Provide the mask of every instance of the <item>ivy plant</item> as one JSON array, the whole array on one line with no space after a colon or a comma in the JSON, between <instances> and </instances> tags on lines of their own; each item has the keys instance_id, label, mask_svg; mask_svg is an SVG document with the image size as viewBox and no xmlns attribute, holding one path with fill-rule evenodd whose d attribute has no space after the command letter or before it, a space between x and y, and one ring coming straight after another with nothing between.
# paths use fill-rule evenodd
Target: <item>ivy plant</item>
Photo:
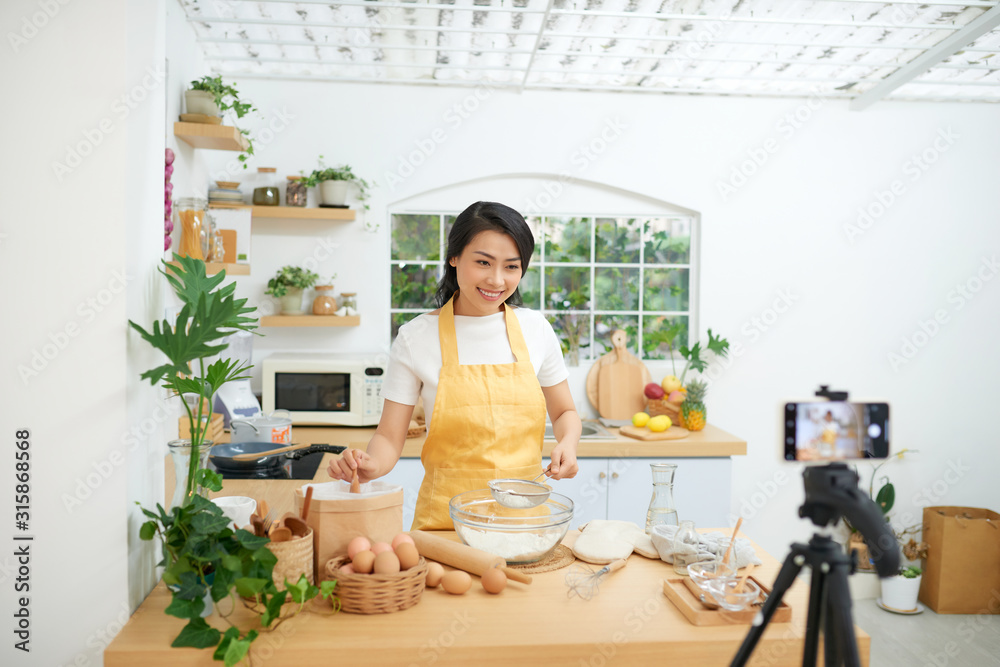
<instances>
[{"instance_id":1,"label":"ivy plant","mask_svg":"<svg viewBox=\"0 0 1000 667\"><path fill-rule=\"evenodd\" d=\"M324 157L320 155L318 161L320 166L307 175L300 171L303 177L300 181L307 187L314 187L322 182L331 180L342 181L347 181L357 186L359 192L358 200L363 203L365 211L370 209L367 203L371 186L366 180L357 176L349 165L343 165L335 167L327 167L324 162Z\"/></svg>"},{"instance_id":2,"label":"ivy plant","mask_svg":"<svg viewBox=\"0 0 1000 667\"><path fill-rule=\"evenodd\" d=\"M315 285L319 278L318 274L310 270L290 265L286 265L279 270L275 277L269 279L267 289L265 293L279 298L286 295L289 288L300 289L306 289Z\"/></svg>"},{"instance_id":3,"label":"ivy plant","mask_svg":"<svg viewBox=\"0 0 1000 667\"><path fill-rule=\"evenodd\" d=\"M241 119L250 112L257 109L249 102L245 102L240 99L238 91L234 85L224 83L221 76L212 77L205 75L201 79L191 81L191 90L198 90L212 93L214 101L222 113L231 110L236 114L237 119ZM239 129L240 133L247 138L247 149L240 154L238 158L243 164L243 168L247 169L247 157L254 154L252 138L247 130Z\"/></svg>"}]
</instances>

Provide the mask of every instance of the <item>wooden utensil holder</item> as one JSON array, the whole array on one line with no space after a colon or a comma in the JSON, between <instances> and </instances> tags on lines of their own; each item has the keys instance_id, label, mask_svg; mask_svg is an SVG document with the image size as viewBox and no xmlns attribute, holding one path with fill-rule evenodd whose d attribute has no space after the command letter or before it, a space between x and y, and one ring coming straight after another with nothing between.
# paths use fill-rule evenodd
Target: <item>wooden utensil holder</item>
<instances>
[{"instance_id":1,"label":"wooden utensil holder","mask_svg":"<svg viewBox=\"0 0 1000 667\"><path fill-rule=\"evenodd\" d=\"M310 527L306 535L291 540L280 542L270 542L267 546L277 559L273 572L273 579L277 590L285 590L285 579L293 583L299 580L304 573L310 584L315 584L313 552L313 531Z\"/></svg>"},{"instance_id":2,"label":"wooden utensil holder","mask_svg":"<svg viewBox=\"0 0 1000 667\"><path fill-rule=\"evenodd\" d=\"M325 572L325 580L335 579L337 583L334 595L339 601L341 610L348 613L367 614L389 613L410 608L418 603L425 587L425 581L428 567L425 559L421 556L417 565L396 574L348 574L340 571L341 566L351 563L346 556L333 559L326 563ZM332 605L337 603L331 598Z\"/></svg>"}]
</instances>

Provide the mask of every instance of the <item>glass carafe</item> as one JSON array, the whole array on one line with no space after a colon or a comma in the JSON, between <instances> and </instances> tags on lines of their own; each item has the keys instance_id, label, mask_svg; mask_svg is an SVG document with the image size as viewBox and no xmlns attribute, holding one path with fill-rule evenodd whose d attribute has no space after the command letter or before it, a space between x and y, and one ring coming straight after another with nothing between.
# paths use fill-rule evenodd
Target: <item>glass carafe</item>
<instances>
[{"instance_id":1,"label":"glass carafe","mask_svg":"<svg viewBox=\"0 0 1000 667\"><path fill-rule=\"evenodd\" d=\"M677 468L676 464L655 463L650 464L653 482L653 492L647 513L645 530L647 534L651 534L654 527L661 524L678 526L678 519L673 497L673 490L674 476Z\"/></svg>"}]
</instances>

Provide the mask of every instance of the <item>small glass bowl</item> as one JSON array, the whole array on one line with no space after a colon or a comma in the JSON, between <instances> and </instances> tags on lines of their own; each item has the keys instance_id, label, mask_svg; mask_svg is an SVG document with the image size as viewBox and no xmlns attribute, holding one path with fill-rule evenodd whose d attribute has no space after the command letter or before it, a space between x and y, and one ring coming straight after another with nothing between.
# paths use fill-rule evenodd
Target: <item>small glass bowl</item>
<instances>
[{"instance_id":1,"label":"small glass bowl","mask_svg":"<svg viewBox=\"0 0 1000 667\"><path fill-rule=\"evenodd\" d=\"M715 561L705 561L689 565L687 569L689 577L703 590L709 593L708 584L709 581L715 579L732 579L736 573L731 567L717 560Z\"/></svg>"},{"instance_id":2,"label":"small glass bowl","mask_svg":"<svg viewBox=\"0 0 1000 667\"><path fill-rule=\"evenodd\" d=\"M712 596L723 609L734 612L741 611L749 607L760 595L761 589L753 580L747 579L741 592L735 591L739 584L739 579L735 578L729 579L713 579L708 582L708 590Z\"/></svg>"}]
</instances>

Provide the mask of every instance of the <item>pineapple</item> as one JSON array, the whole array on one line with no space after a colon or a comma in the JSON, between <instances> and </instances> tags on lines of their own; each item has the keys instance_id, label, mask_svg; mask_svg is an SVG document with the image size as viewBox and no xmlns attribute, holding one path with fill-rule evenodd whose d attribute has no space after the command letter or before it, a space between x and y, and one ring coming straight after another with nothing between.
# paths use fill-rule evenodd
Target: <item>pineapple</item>
<instances>
[{"instance_id":1,"label":"pineapple","mask_svg":"<svg viewBox=\"0 0 1000 667\"><path fill-rule=\"evenodd\" d=\"M687 397L681 405L681 413L683 426L691 431L699 431L705 428L706 422L706 407L704 403L704 399L707 392L707 386L705 382L700 380L692 380L687 387Z\"/></svg>"}]
</instances>

